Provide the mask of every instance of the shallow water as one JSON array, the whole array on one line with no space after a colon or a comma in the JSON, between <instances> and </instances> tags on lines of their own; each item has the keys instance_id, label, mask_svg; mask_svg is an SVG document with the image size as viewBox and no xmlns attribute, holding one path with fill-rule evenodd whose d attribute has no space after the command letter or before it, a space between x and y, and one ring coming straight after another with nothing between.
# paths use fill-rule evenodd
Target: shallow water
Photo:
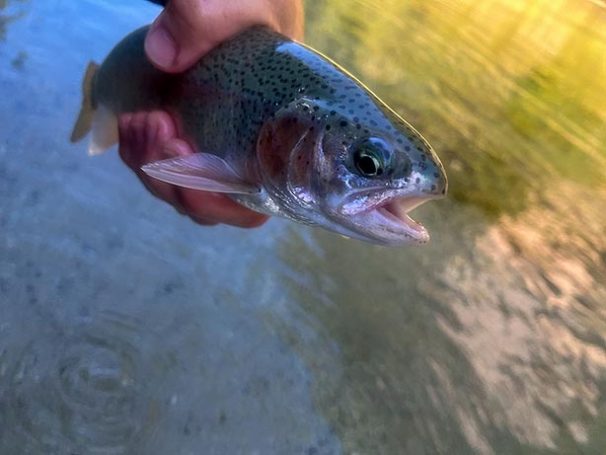
<instances>
[{"instance_id":1,"label":"shallow water","mask_svg":"<svg viewBox=\"0 0 606 455\"><path fill-rule=\"evenodd\" d=\"M122 35L153 18L159 9L144 2L119 3L99 0L0 0L0 454L394 454L545 454L606 452L606 127L606 10L599 0L481 1L316 1L308 3L307 41L346 66L423 132L442 157L450 179L450 198L421 207L417 215L429 228L434 238L428 247L392 250L371 246L276 219L256 231L198 227L149 196L114 153L93 159L66 141L79 106L81 73L89 59L100 60Z\"/></svg>"}]
</instances>

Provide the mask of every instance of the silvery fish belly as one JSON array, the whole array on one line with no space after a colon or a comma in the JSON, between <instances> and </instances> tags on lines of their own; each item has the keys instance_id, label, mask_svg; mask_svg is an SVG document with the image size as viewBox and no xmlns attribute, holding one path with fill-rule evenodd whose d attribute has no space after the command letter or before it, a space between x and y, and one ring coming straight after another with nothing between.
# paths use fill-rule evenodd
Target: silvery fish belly
<instances>
[{"instance_id":1,"label":"silvery fish belly","mask_svg":"<svg viewBox=\"0 0 606 455\"><path fill-rule=\"evenodd\" d=\"M259 212L285 217L301 223L323 227L346 236L384 245L398 245L428 242L429 236L424 227L410 218L409 212L426 201L444 196L447 190L447 179L439 159L421 135L344 69L312 49L265 28L257 27L248 30L217 47L184 74L172 75L159 72L146 59L143 48L146 27L134 32L117 45L100 67L90 63L83 84L83 107L71 138L75 142L92 129L90 153L99 153L115 144L117 137L116 118L120 113L154 109L165 110L173 116L184 138L197 149L194 155L147 164L142 168L148 175L168 183L198 190L227 193L237 201Z\"/></svg>"}]
</instances>

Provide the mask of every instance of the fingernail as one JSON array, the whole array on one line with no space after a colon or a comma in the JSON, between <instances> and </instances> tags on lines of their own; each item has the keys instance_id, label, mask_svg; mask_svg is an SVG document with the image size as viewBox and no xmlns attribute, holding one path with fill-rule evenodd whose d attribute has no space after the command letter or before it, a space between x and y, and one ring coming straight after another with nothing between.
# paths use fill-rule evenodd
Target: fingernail
<instances>
[{"instance_id":1,"label":"fingernail","mask_svg":"<svg viewBox=\"0 0 606 455\"><path fill-rule=\"evenodd\" d=\"M145 41L145 50L149 59L161 68L170 68L176 60L177 54L177 46L175 40L165 26L161 22L152 26Z\"/></svg>"}]
</instances>

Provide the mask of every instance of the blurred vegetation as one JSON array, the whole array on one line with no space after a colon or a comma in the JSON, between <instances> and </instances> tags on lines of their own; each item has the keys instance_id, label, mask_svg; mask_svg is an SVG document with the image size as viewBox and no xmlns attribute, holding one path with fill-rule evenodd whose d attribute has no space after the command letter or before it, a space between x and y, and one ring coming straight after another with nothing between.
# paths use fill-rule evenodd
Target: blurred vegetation
<instances>
[{"instance_id":1,"label":"blurred vegetation","mask_svg":"<svg viewBox=\"0 0 606 455\"><path fill-rule=\"evenodd\" d=\"M316 405L336 429L346 453L428 453L605 454L606 382L574 366L570 351L561 357L548 335L533 344L529 336L513 357L504 356L488 374L476 362L489 350L498 357L494 346L453 341L445 326L457 333L470 332L463 340L495 340L496 326L511 324L511 335L520 336L526 302L521 290L532 296L532 286L546 290L553 263L579 260L581 273L571 268L562 273L564 282L593 273L596 278L575 286L572 302L588 310L589 322L579 323L571 313L560 312L537 291L536 303L565 335L569 327L595 327L602 322L598 309L603 293L591 294L603 277L603 237L602 203L606 176L606 9L586 0L380 0L314 0L307 3L306 42L343 64L423 133L442 158L450 179L449 200L422 208L434 235L432 243L421 250L368 252L366 245L340 242L316 232L314 254L306 242L288 241L281 253L290 270L301 270L287 282L302 310L294 319L309 321L318 335L335 343L335 357L326 352L327 341L300 341L287 329L294 347L313 345L300 351L316 380ZM475 241L487 226L504 226L485 219L509 214L519 216L507 228L493 229L485 241L497 249L499 238L512 252L510 256L501 250L490 260ZM479 324L458 317L457 306L473 306L475 301L488 303L473 308L483 311L498 303L505 323L492 319L490 311L473 313ZM595 343L601 351L603 327L591 329L591 337L575 328L580 344ZM486 379L489 373L510 375L511 393ZM570 399L550 403L549 394L563 384L573 391ZM582 398L581 387L595 387L595 410ZM514 256L537 265L518 271L520 263L510 264ZM541 430L545 439L518 431L523 426ZM539 315L527 322L530 331L541 331ZM453 283L469 279L469 286L452 291ZM524 415L509 412L509 406L524 410ZM332 372L336 363L341 369L336 377ZM535 269L538 279L527 276Z\"/></svg>"},{"instance_id":2,"label":"blurred vegetation","mask_svg":"<svg viewBox=\"0 0 606 455\"><path fill-rule=\"evenodd\" d=\"M355 1L347 0L315 0L307 5L307 42L347 67L424 134L443 159L450 179L450 197L457 201L472 204L490 215L518 212L549 189L552 179L569 179L588 186L606 185L606 10L591 2L580 0L503 1L499 0L450 2L414 0Z\"/></svg>"}]
</instances>

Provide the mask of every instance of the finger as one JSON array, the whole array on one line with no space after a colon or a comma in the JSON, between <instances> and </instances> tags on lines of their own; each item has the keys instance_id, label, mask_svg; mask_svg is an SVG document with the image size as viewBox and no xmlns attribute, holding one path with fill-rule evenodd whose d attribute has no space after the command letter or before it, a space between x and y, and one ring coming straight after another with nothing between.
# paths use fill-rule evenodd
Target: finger
<instances>
[{"instance_id":1,"label":"finger","mask_svg":"<svg viewBox=\"0 0 606 455\"><path fill-rule=\"evenodd\" d=\"M145 41L145 50L150 61L162 70L169 72L180 72L191 66L213 47L241 31L253 25L264 25L295 38L301 38L303 25L303 10L300 0L276 0L272 2L265 0L233 0L229 1L221 0L171 0L165 9L151 26Z\"/></svg>"},{"instance_id":2,"label":"finger","mask_svg":"<svg viewBox=\"0 0 606 455\"><path fill-rule=\"evenodd\" d=\"M132 169L133 168L132 161L132 151L133 147L132 140L132 131L130 127L130 124L132 120L132 114L128 113L120 116L118 123L119 145L119 154L124 162Z\"/></svg>"},{"instance_id":3,"label":"finger","mask_svg":"<svg viewBox=\"0 0 606 455\"><path fill-rule=\"evenodd\" d=\"M191 215L188 217L196 223L203 226L215 226L220 223L210 220L206 218L195 216L197 215Z\"/></svg>"},{"instance_id":4,"label":"finger","mask_svg":"<svg viewBox=\"0 0 606 455\"><path fill-rule=\"evenodd\" d=\"M156 111L148 113L122 114L118 120L120 145L119 153L123 161L133 170L150 193L172 205L184 215L186 211L178 205L178 198L176 194L176 187L151 179L140 170L141 166L146 163L169 157L164 155L163 144L167 143L175 134L176 129L173 121L167 113L160 111Z\"/></svg>"},{"instance_id":5,"label":"finger","mask_svg":"<svg viewBox=\"0 0 606 455\"><path fill-rule=\"evenodd\" d=\"M176 134L176 126L168 113L161 111L154 111L131 114L122 114L119 119L119 128L120 154L125 163L135 171L138 171L141 166L150 162L172 157L164 147Z\"/></svg>"},{"instance_id":6,"label":"finger","mask_svg":"<svg viewBox=\"0 0 606 455\"><path fill-rule=\"evenodd\" d=\"M172 72L179 72L185 69L195 62L195 60L208 51L211 47L205 38L206 34L202 24L200 6L197 2L181 1L171 1L151 26L145 41L145 50L150 61L163 71Z\"/></svg>"},{"instance_id":7,"label":"finger","mask_svg":"<svg viewBox=\"0 0 606 455\"><path fill-rule=\"evenodd\" d=\"M148 119L147 140L148 144L157 144L156 148L159 149L163 148L166 143L176 136L176 126L171 116L167 112L161 111L153 111L148 114Z\"/></svg>"},{"instance_id":8,"label":"finger","mask_svg":"<svg viewBox=\"0 0 606 455\"><path fill-rule=\"evenodd\" d=\"M258 227L267 221L268 217L246 208L231 199L227 196L222 194L209 193L188 189L182 188L176 193L180 204L188 215L195 219L201 217L207 220L228 224L239 227L247 228Z\"/></svg>"},{"instance_id":9,"label":"finger","mask_svg":"<svg viewBox=\"0 0 606 455\"><path fill-rule=\"evenodd\" d=\"M147 112L138 112L133 115L130 125L132 133L132 140L141 150L146 152L139 155L139 159L147 159L152 152L153 154L152 144L148 143L147 138L147 131L149 127L147 122L148 114Z\"/></svg>"},{"instance_id":10,"label":"finger","mask_svg":"<svg viewBox=\"0 0 606 455\"><path fill-rule=\"evenodd\" d=\"M186 142L180 139L171 139L165 143L163 149L163 153L167 158L174 157L183 157L191 155L195 153L194 149Z\"/></svg>"}]
</instances>

